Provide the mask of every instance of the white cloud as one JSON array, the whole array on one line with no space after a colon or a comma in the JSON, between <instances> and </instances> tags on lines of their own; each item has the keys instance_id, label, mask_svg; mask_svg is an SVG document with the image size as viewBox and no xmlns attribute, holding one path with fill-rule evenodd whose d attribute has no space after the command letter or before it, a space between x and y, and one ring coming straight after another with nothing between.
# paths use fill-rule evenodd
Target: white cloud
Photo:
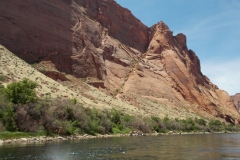
<instances>
[{"instance_id":1,"label":"white cloud","mask_svg":"<svg viewBox=\"0 0 240 160\"><path fill-rule=\"evenodd\" d=\"M215 84L221 89L226 91L231 95L233 95L237 93L240 93L240 59L234 59L236 60L232 60L223 62L224 61L211 60L202 62L201 66L202 68L202 73L205 75Z\"/></svg>"},{"instance_id":2,"label":"white cloud","mask_svg":"<svg viewBox=\"0 0 240 160\"><path fill-rule=\"evenodd\" d=\"M188 20L189 23L185 26L178 27L178 31L186 34L188 42L188 47L196 51L196 54L200 57L202 70L202 73L210 78L210 80L220 88L226 91L231 95L233 95L240 92L240 60L239 51L240 39L239 41L240 33L240 22L236 15L240 15L239 5L240 3L234 5L231 3L226 5L225 1L223 1L221 9L214 13L207 16L199 15L193 18Z\"/></svg>"},{"instance_id":3,"label":"white cloud","mask_svg":"<svg viewBox=\"0 0 240 160\"><path fill-rule=\"evenodd\" d=\"M239 41L240 33L240 23L239 19L240 11L240 0L231 0L197 1L181 0L183 1L175 0L170 1L164 0L148 0L150 1L142 0L116 0L132 10L134 15L141 19L145 24L150 25L156 23L160 20L163 20L170 28L175 33L184 33L187 37L188 48L194 50L200 59L203 73L210 78L211 81L221 89L225 90L230 94L240 93L240 39Z\"/></svg>"},{"instance_id":4,"label":"white cloud","mask_svg":"<svg viewBox=\"0 0 240 160\"><path fill-rule=\"evenodd\" d=\"M225 10L220 13L216 13L212 15L204 16L200 15L189 20L187 25L180 27L176 30L176 33L180 32L186 34L188 38L188 40L198 40L209 39L209 37L214 35L215 34L216 34L219 29L224 28L227 32L231 32L236 34L240 25L240 21L236 20L236 15L240 15L240 10L237 10L234 9L230 10Z\"/></svg>"}]
</instances>

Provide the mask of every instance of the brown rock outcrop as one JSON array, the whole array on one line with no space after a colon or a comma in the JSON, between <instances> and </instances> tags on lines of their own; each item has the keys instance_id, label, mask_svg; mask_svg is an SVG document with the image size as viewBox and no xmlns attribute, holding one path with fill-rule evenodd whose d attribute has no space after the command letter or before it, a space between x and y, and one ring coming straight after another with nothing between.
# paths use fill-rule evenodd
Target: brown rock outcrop
<instances>
[{"instance_id":1,"label":"brown rock outcrop","mask_svg":"<svg viewBox=\"0 0 240 160\"><path fill-rule=\"evenodd\" d=\"M46 71L42 73L46 74L45 75L51 78L56 81L58 80L63 81L67 81L68 80L64 74L54 71Z\"/></svg>"},{"instance_id":2,"label":"brown rock outcrop","mask_svg":"<svg viewBox=\"0 0 240 160\"><path fill-rule=\"evenodd\" d=\"M150 42L146 54L145 52L146 57L142 59L144 61L139 63L140 66L144 66L141 72L143 76L139 76L139 71L136 71L131 74L123 89L123 93L127 94L128 93L154 97L162 100L166 99L175 105L180 106L188 105L186 101L197 105L196 113L203 111L214 116L223 118L230 123L238 123L239 116L229 96L225 91L219 90L217 86L213 85L208 78L201 73L200 66L200 62L197 56L192 50L188 50L186 44L186 38L182 33L174 37L168 27L162 22L159 23L150 28Z\"/></svg>"},{"instance_id":3,"label":"brown rock outcrop","mask_svg":"<svg viewBox=\"0 0 240 160\"><path fill-rule=\"evenodd\" d=\"M235 105L237 110L240 112L240 93L238 93L233 96L231 96L232 99Z\"/></svg>"},{"instance_id":4,"label":"brown rock outcrop","mask_svg":"<svg viewBox=\"0 0 240 160\"><path fill-rule=\"evenodd\" d=\"M74 75L78 77L96 76L100 79L102 79L101 74L104 72L101 67L102 59L97 55L103 52L101 49L105 38L108 34L117 39L122 43L129 46L133 46L143 52L146 48L148 44L148 28L132 15L130 11L119 6L115 1L111 0L101 1L103 0L78 0L72 1L68 0L64 1L59 1L55 0L51 1L39 0L37 3L30 0L23 1L18 0L14 1L0 1L0 21L2 25L0 27L0 43L8 48L26 61L32 63L44 60L51 60L56 66L58 70Z\"/></svg>"},{"instance_id":5,"label":"brown rock outcrop","mask_svg":"<svg viewBox=\"0 0 240 160\"><path fill-rule=\"evenodd\" d=\"M120 6L113 0L107 0L103 1L99 0L89 0L84 0L80 1L77 1L78 4L86 7L86 11L89 16L97 21L104 27L108 29L108 31L109 35L120 41L123 44L137 49L142 52L146 50L148 43L148 27L147 27L143 24L142 24L140 20L136 19L129 10Z\"/></svg>"},{"instance_id":6,"label":"brown rock outcrop","mask_svg":"<svg viewBox=\"0 0 240 160\"><path fill-rule=\"evenodd\" d=\"M231 123L239 123L240 116L228 94L224 91L220 90L205 76L201 72L200 62L194 51L188 49L186 43L187 39L185 35L181 33L174 36L168 26L162 22L148 28L132 15L130 11L120 6L113 0L65 0L61 1L55 0L50 1L42 0L35 2L31 0L16 0L8 1L4 0L0 2L0 44L2 44L26 61L32 63L46 61L50 62L58 71L73 75L78 78L93 77L99 81L93 82L99 87L108 89L106 90L119 98L126 99L138 108L145 109L151 101L174 108L177 110L183 106L193 111L206 117L213 116L222 118ZM160 108L154 107L145 111L147 113L161 115ZM66 80L59 74L48 72L51 78Z\"/></svg>"}]
</instances>

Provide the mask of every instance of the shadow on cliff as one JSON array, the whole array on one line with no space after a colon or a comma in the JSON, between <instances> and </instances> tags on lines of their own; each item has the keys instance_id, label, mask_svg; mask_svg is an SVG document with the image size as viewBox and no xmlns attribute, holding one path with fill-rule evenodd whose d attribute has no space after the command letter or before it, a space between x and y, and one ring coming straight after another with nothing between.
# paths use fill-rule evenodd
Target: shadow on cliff
<instances>
[{"instance_id":1,"label":"shadow on cliff","mask_svg":"<svg viewBox=\"0 0 240 160\"><path fill-rule=\"evenodd\" d=\"M72 33L71 29L74 24L72 23L71 18L71 6L72 0L40 0L36 1L32 0L16 0L12 1L6 0L0 0L0 43L16 54L23 59L29 63L33 63L38 62L49 54L59 54L64 55L60 57L64 57L66 55L72 54Z\"/></svg>"}]
</instances>

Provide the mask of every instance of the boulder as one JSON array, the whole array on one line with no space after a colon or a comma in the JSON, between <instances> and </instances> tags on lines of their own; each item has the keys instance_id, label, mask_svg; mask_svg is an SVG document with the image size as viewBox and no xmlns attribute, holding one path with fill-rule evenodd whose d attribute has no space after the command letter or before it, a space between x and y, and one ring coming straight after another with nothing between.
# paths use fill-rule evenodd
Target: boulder
<instances>
[{"instance_id":1,"label":"boulder","mask_svg":"<svg viewBox=\"0 0 240 160\"><path fill-rule=\"evenodd\" d=\"M27 142L29 140L26 138L21 138L19 139L23 142Z\"/></svg>"}]
</instances>

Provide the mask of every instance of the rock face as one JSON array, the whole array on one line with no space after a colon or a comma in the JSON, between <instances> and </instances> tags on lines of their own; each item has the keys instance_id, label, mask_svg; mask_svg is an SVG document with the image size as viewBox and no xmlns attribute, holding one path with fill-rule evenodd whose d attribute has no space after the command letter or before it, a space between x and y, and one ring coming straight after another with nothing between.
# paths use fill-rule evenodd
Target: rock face
<instances>
[{"instance_id":1,"label":"rock face","mask_svg":"<svg viewBox=\"0 0 240 160\"><path fill-rule=\"evenodd\" d=\"M240 112L240 93L238 93L233 96L231 96L232 99L235 105L237 110Z\"/></svg>"},{"instance_id":2,"label":"rock face","mask_svg":"<svg viewBox=\"0 0 240 160\"><path fill-rule=\"evenodd\" d=\"M65 75L62 74L58 72L52 71L47 71L42 73L46 74L45 75L55 80L55 81L59 80L63 81L67 81L68 80Z\"/></svg>"},{"instance_id":3,"label":"rock face","mask_svg":"<svg viewBox=\"0 0 240 160\"><path fill-rule=\"evenodd\" d=\"M180 106L187 106L186 101L196 105L195 112L199 112L203 111L214 116L223 118L232 123L236 123L233 117L239 117L239 115L236 111L230 97L225 91L219 90L217 86L211 83L209 79L201 73L199 60L195 53L187 48L185 35L179 34L174 37L169 29L163 22L159 22L159 23L150 28L150 41L149 46L142 61L138 62L136 70L130 75L128 80L123 89L123 93L128 93L146 96L150 96L156 98L163 103L166 99L175 105Z\"/></svg>"},{"instance_id":4,"label":"rock face","mask_svg":"<svg viewBox=\"0 0 240 160\"><path fill-rule=\"evenodd\" d=\"M34 3L32 0L26 0L22 1L18 0L10 1L4 0L0 2L0 44L2 44L27 62L33 63L46 61L52 63L58 71L66 74L70 74L78 78L94 77L100 81L92 82L88 84L97 84L97 87L106 88L108 92L115 95L119 98L129 101L138 108L145 109L152 101L177 110L183 106L193 112L209 118L213 116L222 118L231 123L240 123L240 116L233 103L230 97L226 92L221 90L215 85L205 76L201 72L200 62L194 51L188 49L186 43L187 39L185 35L181 33L175 36L172 35L172 31L162 22L148 28L132 15L130 11L120 6L113 0L51 0L53 1L40 0ZM162 114L160 108L153 107L145 111L157 116ZM58 73L45 72L55 79L67 80Z\"/></svg>"}]
</instances>

